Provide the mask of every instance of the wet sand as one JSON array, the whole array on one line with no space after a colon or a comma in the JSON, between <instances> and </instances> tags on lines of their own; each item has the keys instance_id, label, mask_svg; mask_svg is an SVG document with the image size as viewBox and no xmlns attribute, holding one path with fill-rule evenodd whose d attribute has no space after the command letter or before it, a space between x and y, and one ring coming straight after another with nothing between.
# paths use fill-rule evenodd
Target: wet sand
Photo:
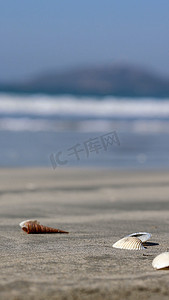
<instances>
[{"instance_id":1,"label":"wet sand","mask_svg":"<svg viewBox=\"0 0 169 300\"><path fill-rule=\"evenodd\" d=\"M156 271L152 267L152 259L161 252L169 250L169 172L121 172L91 169L63 169L59 168L55 170L49 169L0 169L0 176L0 299L20 300L35 299L74 299L78 300L89 299L168 299L169 289L169 270ZM138 231L147 231L152 233L152 237L145 250L139 251L121 250L112 248L113 243L127 234ZM26 219L37 219L43 224L69 231L69 235L50 234L46 235L29 235L22 231L17 224Z\"/></svg>"}]
</instances>

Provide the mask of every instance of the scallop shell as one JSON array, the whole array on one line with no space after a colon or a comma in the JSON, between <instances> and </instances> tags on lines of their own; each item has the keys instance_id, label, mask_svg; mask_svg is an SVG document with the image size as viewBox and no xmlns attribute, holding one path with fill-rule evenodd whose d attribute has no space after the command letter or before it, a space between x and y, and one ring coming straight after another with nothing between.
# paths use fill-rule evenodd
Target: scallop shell
<instances>
[{"instance_id":1,"label":"scallop shell","mask_svg":"<svg viewBox=\"0 0 169 300\"><path fill-rule=\"evenodd\" d=\"M155 257L152 263L153 268L158 269L168 268L169 266L169 252L164 252Z\"/></svg>"},{"instance_id":2,"label":"scallop shell","mask_svg":"<svg viewBox=\"0 0 169 300\"><path fill-rule=\"evenodd\" d=\"M140 239L143 243L150 239L151 238L151 234L147 232L136 232L138 233L133 233L129 235L125 236L128 237L136 237Z\"/></svg>"},{"instance_id":3,"label":"scallop shell","mask_svg":"<svg viewBox=\"0 0 169 300\"><path fill-rule=\"evenodd\" d=\"M114 243L112 247L121 249L136 250L143 250L145 249L140 239L136 237L127 237L120 239L120 240L115 243Z\"/></svg>"}]
</instances>

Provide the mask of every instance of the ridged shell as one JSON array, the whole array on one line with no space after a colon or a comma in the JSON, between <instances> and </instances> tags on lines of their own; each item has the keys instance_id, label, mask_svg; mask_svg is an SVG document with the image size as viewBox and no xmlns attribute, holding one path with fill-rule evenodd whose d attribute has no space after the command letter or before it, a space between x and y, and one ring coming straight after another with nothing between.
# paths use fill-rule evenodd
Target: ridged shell
<instances>
[{"instance_id":1,"label":"ridged shell","mask_svg":"<svg viewBox=\"0 0 169 300\"><path fill-rule=\"evenodd\" d=\"M28 225L26 224L29 222L35 223L33 224L38 224L40 223L36 220L26 220L24 221L23 221L18 225L22 228Z\"/></svg>"},{"instance_id":2,"label":"ridged shell","mask_svg":"<svg viewBox=\"0 0 169 300\"><path fill-rule=\"evenodd\" d=\"M150 239L151 238L151 234L147 232L136 232L138 233L133 233L129 235L125 236L128 237L136 237L140 239L143 243Z\"/></svg>"},{"instance_id":3,"label":"ridged shell","mask_svg":"<svg viewBox=\"0 0 169 300\"><path fill-rule=\"evenodd\" d=\"M169 267L169 252L164 252L155 257L152 263L153 268L157 269L161 269Z\"/></svg>"},{"instance_id":4,"label":"ridged shell","mask_svg":"<svg viewBox=\"0 0 169 300\"><path fill-rule=\"evenodd\" d=\"M143 245L142 244L141 240L135 237L127 237L120 239L120 240L115 243L114 243L112 247L121 249L136 250L143 250L145 249Z\"/></svg>"},{"instance_id":5,"label":"ridged shell","mask_svg":"<svg viewBox=\"0 0 169 300\"><path fill-rule=\"evenodd\" d=\"M19 225L21 226L22 230L26 232L28 234L50 234L55 233L64 234L68 234L69 232L47 226L42 225L36 220L28 220L21 222Z\"/></svg>"}]
</instances>

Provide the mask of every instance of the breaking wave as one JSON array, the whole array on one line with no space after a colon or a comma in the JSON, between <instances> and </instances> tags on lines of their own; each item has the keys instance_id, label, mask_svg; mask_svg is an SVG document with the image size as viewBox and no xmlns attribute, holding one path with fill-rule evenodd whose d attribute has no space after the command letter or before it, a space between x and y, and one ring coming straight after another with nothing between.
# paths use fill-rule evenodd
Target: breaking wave
<instances>
[{"instance_id":1,"label":"breaking wave","mask_svg":"<svg viewBox=\"0 0 169 300\"><path fill-rule=\"evenodd\" d=\"M41 95L23 95L3 94L0 94L0 130L7 130L22 131L26 130L33 131L48 131L76 130L89 132L90 131L101 131L110 130L113 128L117 128L122 131L127 130L138 132L169 132L169 100L145 98L141 99L121 98L121 99L111 96L102 98L92 97L77 97L70 95L59 96Z\"/></svg>"}]
</instances>

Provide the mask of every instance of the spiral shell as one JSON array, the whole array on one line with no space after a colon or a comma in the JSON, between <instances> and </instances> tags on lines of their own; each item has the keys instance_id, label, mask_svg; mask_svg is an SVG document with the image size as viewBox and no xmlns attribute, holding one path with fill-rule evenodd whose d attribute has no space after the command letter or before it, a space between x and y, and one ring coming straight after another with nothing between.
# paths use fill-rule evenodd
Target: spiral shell
<instances>
[{"instance_id":1,"label":"spiral shell","mask_svg":"<svg viewBox=\"0 0 169 300\"><path fill-rule=\"evenodd\" d=\"M133 233L126 236L127 237L137 237L138 238L144 243L151 238L151 234L147 232L136 232L138 233Z\"/></svg>"},{"instance_id":2,"label":"spiral shell","mask_svg":"<svg viewBox=\"0 0 169 300\"><path fill-rule=\"evenodd\" d=\"M37 220L24 220L26 221L22 221L19 225L22 229L24 226L27 226L27 223L40 224Z\"/></svg>"},{"instance_id":3,"label":"spiral shell","mask_svg":"<svg viewBox=\"0 0 169 300\"><path fill-rule=\"evenodd\" d=\"M153 268L158 269L160 269L169 268L169 252L164 252L155 257L152 263Z\"/></svg>"},{"instance_id":4,"label":"spiral shell","mask_svg":"<svg viewBox=\"0 0 169 300\"><path fill-rule=\"evenodd\" d=\"M24 221L19 224L23 231L27 232L29 234L40 234L44 233L42 234L49 233L63 233L68 234L68 232L66 231L62 231L64 230L57 229L50 227L41 225L37 220L28 220Z\"/></svg>"},{"instance_id":5,"label":"spiral shell","mask_svg":"<svg viewBox=\"0 0 169 300\"><path fill-rule=\"evenodd\" d=\"M121 249L134 250L143 250L145 249L140 239L135 237L126 237L124 238L123 238L118 241L112 245L112 247Z\"/></svg>"}]
</instances>

